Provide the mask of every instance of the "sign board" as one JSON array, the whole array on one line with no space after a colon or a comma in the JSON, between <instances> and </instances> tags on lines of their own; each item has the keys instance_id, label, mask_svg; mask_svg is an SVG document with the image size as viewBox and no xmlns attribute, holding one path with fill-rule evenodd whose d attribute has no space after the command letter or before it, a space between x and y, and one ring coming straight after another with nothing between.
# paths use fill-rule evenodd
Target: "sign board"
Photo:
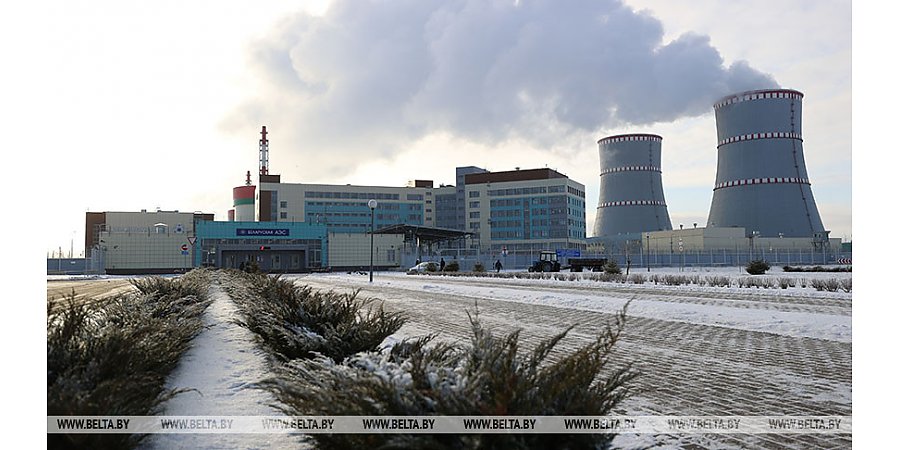
<instances>
[{"instance_id":1,"label":"sign board","mask_svg":"<svg viewBox=\"0 0 900 450\"><path fill-rule=\"evenodd\" d=\"M181 253L182 255L187 256L189 255L189 252L184 250Z\"/></svg>"},{"instance_id":2,"label":"sign board","mask_svg":"<svg viewBox=\"0 0 900 450\"><path fill-rule=\"evenodd\" d=\"M236 236L290 236L290 229L265 229L243 228L236 228Z\"/></svg>"},{"instance_id":3,"label":"sign board","mask_svg":"<svg viewBox=\"0 0 900 450\"><path fill-rule=\"evenodd\" d=\"M188 239L188 241L190 245L194 245L196 241L197 238L194 236L189 236Z\"/></svg>"},{"instance_id":4,"label":"sign board","mask_svg":"<svg viewBox=\"0 0 900 450\"><path fill-rule=\"evenodd\" d=\"M189 248L187 244L183 244L181 247L182 252L184 252L188 250Z\"/></svg>"},{"instance_id":5,"label":"sign board","mask_svg":"<svg viewBox=\"0 0 900 450\"><path fill-rule=\"evenodd\" d=\"M581 253L579 249L557 249L556 252L557 256L561 258L562 257L580 257Z\"/></svg>"}]
</instances>

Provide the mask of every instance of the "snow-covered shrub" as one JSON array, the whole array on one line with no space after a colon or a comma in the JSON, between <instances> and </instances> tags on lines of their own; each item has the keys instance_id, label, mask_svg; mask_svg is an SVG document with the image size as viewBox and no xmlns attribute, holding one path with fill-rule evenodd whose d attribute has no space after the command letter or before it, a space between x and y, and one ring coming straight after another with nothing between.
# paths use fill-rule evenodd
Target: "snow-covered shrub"
<instances>
[{"instance_id":1,"label":"snow-covered shrub","mask_svg":"<svg viewBox=\"0 0 900 450\"><path fill-rule=\"evenodd\" d=\"M753 260L748 263L745 268L746 272L752 275L758 275L763 274L770 269L770 265L766 261L762 260Z\"/></svg>"},{"instance_id":2,"label":"snow-covered shrub","mask_svg":"<svg viewBox=\"0 0 900 450\"><path fill-rule=\"evenodd\" d=\"M810 279L810 286L814 288L818 291L823 291L834 292L838 291L841 287L841 283L836 279L830 279L826 280L820 279Z\"/></svg>"},{"instance_id":3,"label":"snow-covered shrub","mask_svg":"<svg viewBox=\"0 0 900 450\"><path fill-rule=\"evenodd\" d=\"M182 391L165 389L165 379L203 327L201 316L207 306L208 271L201 269L175 279L156 278L138 283L139 291L119 295L106 299L76 301L74 294L60 302L48 301L47 324L47 415L72 415L95 416L119 415L146 416L160 413L162 403ZM114 434L48 434L48 448L133 448L143 439L144 435Z\"/></svg>"},{"instance_id":4,"label":"snow-covered shrub","mask_svg":"<svg viewBox=\"0 0 900 450\"><path fill-rule=\"evenodd\" d=\"M381 304L375 305L375 299L358 299L358 291L346 294L317 291L307 286L298 286L289 280L264 275L246 274L231 271L232 282L226 288L242 312L243 318L234 322L256 333L275 357L282 360L290 360L296 358L310 358L318 353L339 361L357 352L376 350L385 338L400 329L407 319L402 313L386 313Z\"/></svg>"},{"instance_id":5,"label":"snow-covered shrub","mask_svg":"<svg viewBox=\"0 0 900 450\"><path fill-rule=\"evenodd\" d=\"M834 278L830 278L832 279L825 280L825 290L829 292L836 292L841 288L841 284L839 280Z\"/></svg>"},{"instance_id":6,"label":"snow-covered shrub","mask_svg":"<svg viewBox=\"0 0 900 450\"><path fill-rule=\"evenodd\" d=\"M794 278L780 277L778 279L778 283L781 289L786 289L789 287L794 287L796 284Z\"/></svg>"},{"instance_id":7,"label":"snow-covered shrub","mask_svg":"<svg viewBox=\"0 0 900 450\"><path fill-rule=\"evenodd\" d=\"M448 263L447 263L442 271L447 272L458 272L460 269L459 263L456 261L452 261Z\"/></svg>"},{"instance_id":8,"label":"snow-covered shrub","mask_svg":"<svg viewBox=\"0 0 900 450\"><path fill-rule=\"evenodd\" d=\"M645 276L641 274L633 274L629 276L629 280L634 284L643 284L646 280Z\"/></svg>"},{"instance_id":9,"label":"snow-covered shrub","mask_svg":"<svg viewBox=\"0 0 900 450\"><path fill-rule=\"evenodd\" d=\"M432 336L404 341L385 353L364 353L352 356L341 365L322 357L310 360L294 360L277 369L274 377L261 383L281 402L283 412L289 415L370 416L444 415L451 416L510 415L608 415L629 392L627 384L637 375L628 365L609 367L612 351L624 328L624 309L605 331L588 344L568 355L556 355L551 361L547 357L572 328L542 342L528 353L521 349L518 331L505 336L495 336L470 314L472 337L470 344L430 343ZM607 448L615 436L611 434L484 434L408 434L312 434L308 437L321 449L370 448L414 449L587 448Z\"/></svg>"},{"instance_id":10,"label":"snow-covered shrub","mask_svg":"<svg viewBox=\"0 0 900 450\"><path fill-rule=\"evenodd\" d=\"M852 288L852 279L846 278L848 279L841 279L840 282L840 286L843 291L848 293L851 292Z\"/></svg>"},{"instance_id":11,"label":"snow-covered shrub","mask_svg":"<svg viewBox=\"0 0 900 450\"><path fill-rule=\"evenodd\" d=\"M704 279L706 283L710 286L719 287L731 287L731 281L730 277L724 276L717 276L713 275L711 276L705 276Z\"/></svg>"}]
</instances>

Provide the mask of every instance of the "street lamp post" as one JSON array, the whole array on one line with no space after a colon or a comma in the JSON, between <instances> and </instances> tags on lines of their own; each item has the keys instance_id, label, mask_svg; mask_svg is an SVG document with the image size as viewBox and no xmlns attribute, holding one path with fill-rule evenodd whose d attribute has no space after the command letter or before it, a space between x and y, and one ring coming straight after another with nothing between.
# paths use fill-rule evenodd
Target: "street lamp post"
<instances>
[{"instance_id":1,"label":"street lamp post","mask_svg":"<svg viewBox=\"0 0 900 450\"><path fill-rule=\"evenodd\" d=\"M648 233L646 237L647 237L647 269L649 273L650 271L650 234Z\"/></svg>"},{"instance_id":2,"label":"street lamp post","mask_svg":"<svg viewBox=\"0 0 900 450\"><path fill-rule=\"evenodd\" d=\"M370 199L368 202L368 206L371 211L371 217L370 240L370 271L369 282L372 283L373 281L374 257L374 211L377 206L377 201L374 199Z\"/></svg>"}]
</instances>

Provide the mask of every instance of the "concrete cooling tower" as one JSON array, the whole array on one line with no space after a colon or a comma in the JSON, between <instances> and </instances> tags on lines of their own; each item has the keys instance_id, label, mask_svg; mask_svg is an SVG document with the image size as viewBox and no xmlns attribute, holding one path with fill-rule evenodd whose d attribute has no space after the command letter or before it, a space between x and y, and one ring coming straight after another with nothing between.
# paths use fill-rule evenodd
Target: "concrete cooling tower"
<instances>
[{"instance_id":1,"label":"concrete cooling tower","mask_svg":"<svg viewBox=\"0 0 900 450\"><path fill-rule=\"evenodd\" d=\"M813 197L805 164L802 142L801 126L803 94L795 90L777 89L750 91L725 97L714 105L716 119L718 148L717 174L708 222L708 227L744 227L748 236L755 231L765 237L812 237L822 239L827 236Z\"/></svg>"},{"instance_id":2,"label":"concrete cooling tower","mask_svg":"<svg viewBox=\"0 0 900 450\"><path fill-rule=\"evenodd\" d=\"M601 173L599 201L593 235L598 237L652 231L671 230L671 223L664 198L661 177L661 147L662 137L650 134L627 134L607 137L598 141Z\"/></svg>"}]
</instances>

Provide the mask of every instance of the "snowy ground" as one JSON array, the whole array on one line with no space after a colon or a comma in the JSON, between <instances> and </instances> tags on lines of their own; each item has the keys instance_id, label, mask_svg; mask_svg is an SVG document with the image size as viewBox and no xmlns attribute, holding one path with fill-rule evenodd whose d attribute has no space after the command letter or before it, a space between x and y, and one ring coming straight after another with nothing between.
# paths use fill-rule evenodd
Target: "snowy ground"
<instances>
[{"instance_id":1,"label":"snowy ground","mask_svg":"<svg viewBox=\"0 0 900 450\"><path fill-rule=\"evenodd\" d=\"M572 351L597 334L616 311L630 299L626 331L617 351L617 361L633 364L642 374L635 383L636 394L625 402L620 413L632 415L851 415L851 294L819 292L811 288L763 289L617 284L586 280L572 281L450 277L376 273L374 283L368 283L368 274L318 274L297 277L297 282L318 288L345 291L361 289L361 296L382 299L388 311L405 311L411 320L397 335L415 336L438 332L443 339L465 341L470 337L466 311L474 311L476 302L482 322L500 332L522 329L523 344L531 346L573 324L579 324L561 345L561 351ZM621 447L684 448L849 448L849 436L799 435L666 436L622 435L614 442ZM737 268L680 270L676 268L651 273L745 277ZM770 270L771 277L816 278L848 278L848 273L782 273Z\"/></svg>"},{"instance_id":2,"label":"snowy ground","mask_svg":"<svg viewBox=\"0 0 900 450\"><path fill-rule=\"evenodd\" d=\"M228 295L216 284L209 290L213 301L204 314L204 324L207 328L195 339L191 348L185 355L167 382L167 389L189 388L196 390L180 394L165 404L164 416L278 416L283 415L271 406L275 401L271 394L263 390L252 388L251 384L270 376L264 355L255 343L251 332L233 323L237 316L236 307ZM142 448L153 449L189 448L194 449L269 449L276 448L295 449L301 446L298 436L274 434L151 434L143 443Z\"/></svg>"}]
</instances>

